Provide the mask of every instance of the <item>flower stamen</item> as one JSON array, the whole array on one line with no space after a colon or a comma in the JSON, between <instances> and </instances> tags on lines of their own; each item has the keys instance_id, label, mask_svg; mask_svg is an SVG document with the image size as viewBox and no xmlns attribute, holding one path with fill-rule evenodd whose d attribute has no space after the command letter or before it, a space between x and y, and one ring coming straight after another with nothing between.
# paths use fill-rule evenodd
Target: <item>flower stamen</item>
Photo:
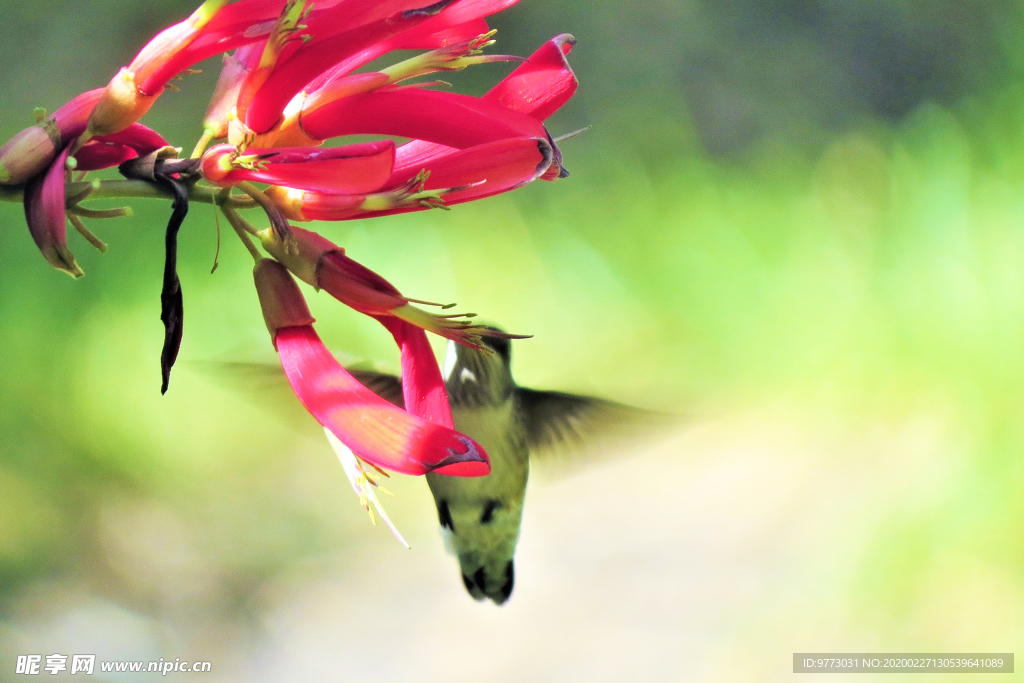
<instances>
[{"instance_id":1,"label":"flower stamen","mask_svg":"<svg viewBox=\"0 0 1024 683\"><path fill-rule=\"evenodd\" d=\"M483 49L497 42L492 39L498 30L495 29L469 40L423 53L402 61L382 70L389 78L388 84L393 84L412 78L440 71L460 71L472 65L494 62L524 62L524 58L508 55L483 55Z\"/></svg>"},{"instance_id":2,"label":"flower stamen","mask_svg":"<svg viewBox=\"0 0 1024 683\"><path fill-rule=\"evenodd\" d=\"M368 513L372 523L376 525L375 510L394 537L406 548L411 547L390 519L376 494L375 488L394 498L392 493L368 476L361 460L328 429L324 428L329 442L338 456L344 471L359 499L359 503ZM380 468L373 466L375 470L387 476Z\"/></svg>"}]
</instances>

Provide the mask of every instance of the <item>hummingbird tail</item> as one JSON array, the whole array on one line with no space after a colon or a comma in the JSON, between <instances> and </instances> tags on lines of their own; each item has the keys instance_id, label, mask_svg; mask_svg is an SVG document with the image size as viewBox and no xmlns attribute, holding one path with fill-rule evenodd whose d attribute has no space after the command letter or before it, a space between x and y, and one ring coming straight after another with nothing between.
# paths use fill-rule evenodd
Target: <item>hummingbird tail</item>
<instances>
[{"instance_id":1,"label":"hummingbird tail","mask_svg":"<svg viewBox=\"0 0 1024 683\"><path fill-rule=\"evenodd\" d=\"M471 575L463 572L462 577L466 589L475 600L480 601L488 598L498 605L504 604L512 593L514 582L514 566L513 561L509 559L501 572L490 571L495 567L481 566Z\"/></svg>"}]
</instances>

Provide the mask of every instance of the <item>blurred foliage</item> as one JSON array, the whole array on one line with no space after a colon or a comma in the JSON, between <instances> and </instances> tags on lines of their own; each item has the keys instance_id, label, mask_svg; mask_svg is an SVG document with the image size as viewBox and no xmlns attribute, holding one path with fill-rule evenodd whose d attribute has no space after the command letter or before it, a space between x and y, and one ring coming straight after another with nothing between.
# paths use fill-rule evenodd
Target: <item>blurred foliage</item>
<instances>
[{"instance_id":1,"label":"blurred foliage","mask_svg":"<svg viewBox=\"0 0 1024 683\"><path fill-rule=\"evenodd\" d=\"M501 51L525 54L558 30L572 31L581 41L570 57L582 83L578 96L549 123L555 136L591 124L591 131L562 145L571 178L445 211L318 227L412 296L453 302L534 339L516 344L515 373L523 384L589 393L701 417L737 413L767 405L793 405L809 424L838 415L849 430L878 421L901 424L925 415L941 424L941 443L915 473L929 489L891 509L852 566L848 599L867 629L885 623L893 642L906 643L934 590L953 590L966 565L995 576L1017 606L1024 591L1024 361L1024 80L1024 19L1019 2L944 0L658 0L636 3L532 1L495 18ZM76 283L48 268L27 235L19 206L0 205L6 228L0 235L0 435L0 608L13 607L32 585L69 576L143 614L202 598L205 610L233 613L262 580L286 566L359 541L364 524L313 424L292 426L292 409L265 405L214 378L201 361L274 361L251 284L247 254L225 233L218 271L211 275L216 239L211 207L195 205L181 235L186 319L182 357L166 397L159 397L159 278L166 205L138 201L135 218L95 226L111 250L102 256L73 244L88 277ZM106 80L154 31L190 10L188 2L142 3L114 0L84 4L60 1L11 5L0 28L0 138L29 123L33 105L53 106ZM375 323L314 296L313 310L338 354L396 368L397 355ZM217 68L213 62L154 107L146 122L188 150ZM504 72L491 65L453 79L461 89L478 92Z\"/></svg>"}]
</instances>

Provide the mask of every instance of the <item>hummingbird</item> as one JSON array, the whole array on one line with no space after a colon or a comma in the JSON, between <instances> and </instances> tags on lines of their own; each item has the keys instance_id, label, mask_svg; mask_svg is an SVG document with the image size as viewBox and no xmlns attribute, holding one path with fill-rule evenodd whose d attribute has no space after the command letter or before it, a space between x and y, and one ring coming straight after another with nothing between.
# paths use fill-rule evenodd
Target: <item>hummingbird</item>
<instances>
[{"instance_id":1,"label":"hummingbird","mask_svg":"<svg viewBox=\"0 0 1024 683\"><path fill-rule=\"evenodd\" d=\"M426 478L436 506L446 549L457 557L464 586L473 599L502 605L510 598L514 584L514 556L520 530L531 457L583 447L595 436L605 435L615 426L646 421L656 413L600 399L553 391L540 391L518 386L511 373L511 339L499 336L480 336L483 348L475 348L449 341L442 371L456 429L482 444L491 459L491 473L480 477L459 477L427 473ZM401 403L401 387L397 377L364 371L352 372L371 389L391 402Z\"/></svg>"},{"instance_id":2,"label":"hummingbird","mask_svg":"<svg viewBox=\"0 0 1024 683\"><path fill-rule=\"evenodd\" d=\"M479 602L489 599L500 606L510 598L515 580L514 557L519 535L531 460L550 459L556 454L577 454L618 433L632 437L637 430L675 421L675 417L606 400L562 392L535 390L517 385L511 370L511 340L505 336L493 336L481 335L479 349L449 341L442 371L456 429L483 445L491 460L490 474L478 477L458 477L427 473L426 480L433 497L446 549L457 557L463 584L470 595ZM352 367L350 373L381 397L403 408L401 380L393 375ZM252 372L251 363L219 364L223 369ZM503 335L501 329L489 328L492 332Z\"/></svg>"}]
</instances>

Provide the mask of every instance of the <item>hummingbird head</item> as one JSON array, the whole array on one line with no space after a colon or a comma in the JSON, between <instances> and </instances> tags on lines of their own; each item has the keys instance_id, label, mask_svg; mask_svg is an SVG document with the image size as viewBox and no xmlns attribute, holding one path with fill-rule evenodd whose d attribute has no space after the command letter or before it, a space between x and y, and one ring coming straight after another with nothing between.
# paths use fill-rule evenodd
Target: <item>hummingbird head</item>
<instances>
[{"instance_id":1,"label":"hummingbird head","mask_svg":"<svg viewBox=\"0 0 1024 683\"><path fill-rule=\"evenodd\" d=\"M452 407L477 407L498 405L510 398L515 388L510 369L510 340L503 337L481 336L485 349L475 349L449 340L444 366L446 388ZM491 331L502 332L496 328L488 327Z\"/></svg>"}]
</instances>

